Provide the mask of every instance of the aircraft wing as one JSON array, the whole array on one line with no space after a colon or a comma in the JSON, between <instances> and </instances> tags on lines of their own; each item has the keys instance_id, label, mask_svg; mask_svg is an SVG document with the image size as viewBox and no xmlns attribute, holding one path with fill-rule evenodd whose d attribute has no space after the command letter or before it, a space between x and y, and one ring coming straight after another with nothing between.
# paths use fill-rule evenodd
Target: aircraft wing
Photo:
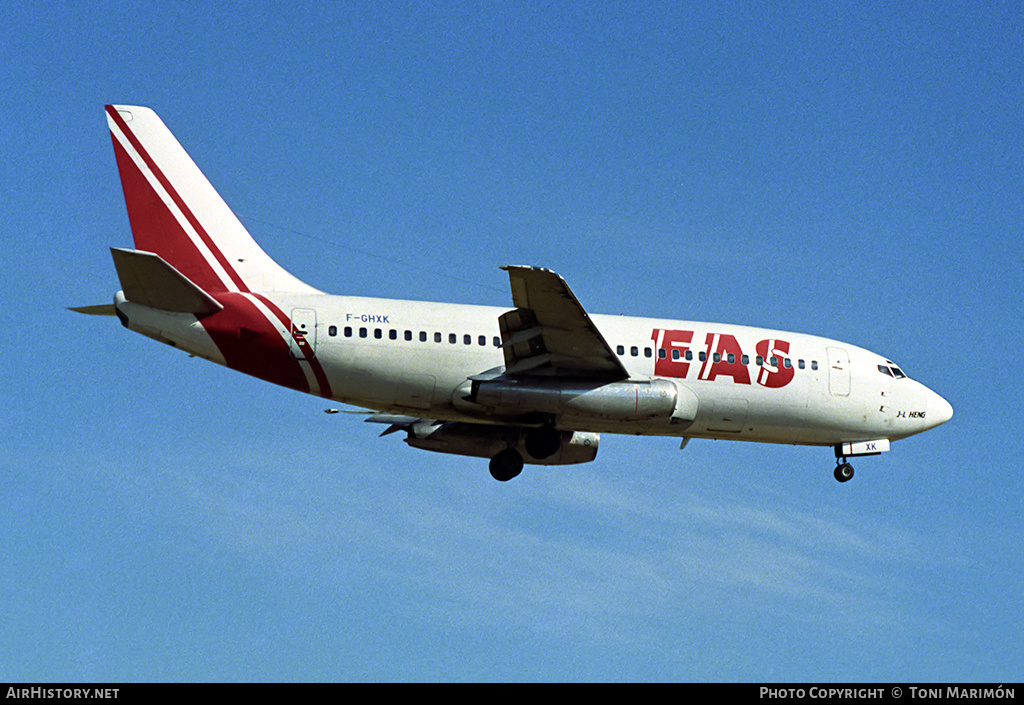
<instances>
[{"instance_id":1,"label":"aircraft wing","mask_svg":"<svg viewBox=\"0 0 1024 705\"><path fill-rule=\"evenodd\" d=\"M509 275L515 309L498 317L505 360L505 376L523 375L581 377L613 381L628 378L629 374L566 283L557 273L543 268L522 266L504 266Z\"/></svg>"}]
</instances>

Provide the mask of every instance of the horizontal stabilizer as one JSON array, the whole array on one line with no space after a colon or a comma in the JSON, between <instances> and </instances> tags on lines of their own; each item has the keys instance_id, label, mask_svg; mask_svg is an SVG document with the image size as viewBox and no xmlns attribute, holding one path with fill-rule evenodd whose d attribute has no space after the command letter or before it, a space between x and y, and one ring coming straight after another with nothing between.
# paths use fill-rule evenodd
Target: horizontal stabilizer
<instances>
[{"instance_id":1,"label":"horizontal stabilizer","mask_svg":"<svg viewBox=\"0 0 1024 705\"><path fill-rule=\"evenodd\" d=\"M386 413L373 413L364 421L372 423L383 423L402 426L406 426L425 421L422 418L405 415Z\"/></svg>"},{"instance_id":2,"label":"horizontal stabilizer","mask_svg":"<svg viewBox=\"0 0 1024 705\"><path fill-rule=\"evenodd\" d=\"M197 316L206 316L221 310L223 306L157 254L136 250L110 248L126 300L137 304L164 311L193 314Z\"/></svg>"},{"instance_id":3,"label":"horizontal stabilizer","mask_svg":"<svg viewBox=\"0 0 1024 705\"><path fill-rule=\"evenodd\" d=\"M101 304L103 305L98 305L79 307L68 307L68 310L88 315L101 316L112 316L116 315L114 304Z\"/></svg>"}]
</instances>

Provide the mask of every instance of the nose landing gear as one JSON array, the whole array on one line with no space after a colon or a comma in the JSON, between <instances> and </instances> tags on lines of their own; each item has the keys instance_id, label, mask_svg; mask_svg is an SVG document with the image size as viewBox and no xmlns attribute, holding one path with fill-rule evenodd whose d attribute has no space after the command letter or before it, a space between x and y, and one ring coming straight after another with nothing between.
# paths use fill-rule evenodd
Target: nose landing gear
<instances>
[{"instance_id":1,"label":"nose landing gear","mask_svg":"<svg viewBox=\"0 0 1024 705\"><path fill-rule=\"evenodd\" d=\"M854 469L848 462L847 464L845 457L837 458L837 466L834 472L834 476L837 481L841 483L844 483L850 480L854 475Z\"/></svg>"},{"instance_id":2,"label":"nose landing gear","mask_svg":"<svg viewBox=\"0 0 1024 705\"><path fill-rule=\"evenodd\" d=\"M890 447L890 440L886 438L872 440L844 442L834 445L834 449L837 465L834 474L835 479L842 483L849 481L854 475L853 467L847 462L847 458L873 456L889 451Z\"/></svg>"}]
</instances>

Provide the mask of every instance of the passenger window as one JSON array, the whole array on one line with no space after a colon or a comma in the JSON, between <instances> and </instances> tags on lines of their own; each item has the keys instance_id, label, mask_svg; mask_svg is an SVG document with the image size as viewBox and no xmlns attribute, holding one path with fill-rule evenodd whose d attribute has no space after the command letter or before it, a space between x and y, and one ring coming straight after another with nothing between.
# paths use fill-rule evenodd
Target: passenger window
<instances>
[{"instance_id":1,"label":"passenger window","mask_svg":"<svg viewBox=\"0 0 1024 705\"><path fill-rule=\"evenodd\" d=\"M779 362L777 357L773 355L770 359L770 362L771 366L777 369L779 365Z\"/></svg>"},{"instance_id":2,"label":"passenger window","mask_svg":"<svg viewBox=\"0 0 1024 705\"><path fill-rule=\"evenodd\" d=\"M359 330L359 337L362 338L366 338L368 335L368 329L362 326Z\"/></svg>"},{"instance_id":3,"label":"passenger window","mask_svg":"<svg viewBox=\"0 0 1024 705\"><path fill-rule=\"evenodd\" d=\"M478 338L478 342L479 346L486 346L486 336L482 335L481 334Z\"/></svg>"},{"instance_id":4,"label":"passenger window","mask_svg":"<svg viewBox=\"0 0 1024 705\"><path fill-rule=\"evenodd\" d=\"M453 333L450 333L448 337L449 339L449 343L454 345L457 341L457 335Z\"/></svg>"},{"instance_id":5,"label":"passenger window","mask_svg":"<svg viewBox=\"0 0 1024 705\"><path fill-rule=\"evenodd\" d=\"M816 360L812 360L811 365L812 370L818 370L818 363Z\"/></svg>"},{"instance_id":6,"label":"passenger window","mask_svg":"<svg viewBox=\"0 0 1024 705\"><path fill-rule=\"evenodd\" d=\"M717 352L713 354L713 362L717 363L721 362L722 358L720 353Z\"/></svg>"},{"instance_id":7,"label":"passenger window","mask_svg":"<svg viewBox=\"0 0 1024 705\"><path fill-rule=\"evenodd\" d=\"M805 362L802 358L798 360L798 365L799 369L805 369Z\"/></svg>"},{"instance_id":8,"label":"passenger window","mask_svg":"<svg viewBox=\"0 0 1024 705\"><path fill-rule=\"evenodd\" d=\"M792 367L792 363L790 358L785 358L783 362L784 362L784 367L788 369Z\"/></svg>"},{"instance_id":9,"label":"passenger window","mask_svg":"<svg viewBox=\"0 0 1024 705\"><path fill-rule=\"evenodd\" d=\"M631 346L630 352L631 356L636 357L638 356L639 352L638 347L636 346Z\"/></svg>"},{"instance_id":10,"label":"passenger window","mask_svg":"<svg viewBox=\"0 0 1024 705\"><path fill-rule=\"evenodd\" d=\"M464 337L463 341L465 345L471 345L472 340L470 335L466 334Z\"/></svg>"},{"instance_id":11,"label":"passenger window","mask_svg":"<svg viewBox=\"0 0 1024 705\"><path fill-rule=\"evenodd\" d=\"M685 359L688 361L692 361L693 357L693 355L692 351L688 350L687 350L685 354Z\"/></svg>"},{"instance_id":12,"label":"passenger window","mask_svg":"<svg viewBox=\"0 0 1024 705\"><path fill-rule=\"evenodd\" d=\"M419 333L419 338L420 342L426 342L428 338L427 334L424 330Z\"/></svg>"},{"instance_id":13,"label":"passenger window","mask_svg":"<svg viewBox=\"0 0 1024 705\"><path fill-rule=\"evenodd\" d=\"M496 336L493 339L493 343L494 347L499 348L501 347L501 341L500 337Z\"/></svg>"},{"instance_id":14,"label":"passenger window","mask_svg":"<svg viewBox=\"0 0 1024 705\"><path fill-rule=\"evenodd\" d=\"M333 325L329 326L328 331L329 336L334 337L336 336L338 331L337 326Z\"/></svg>"},{"instance_id":15,"label":"passenger window","mask_svg":"<svg viewBox=\"0 0 1024 705\"><path fill-rule=\"evenodd\" d=\"M344 336L347 337L352 337L353 331L352 327L346 326L344 329Z\"/></svg>"},{"instance_id":16,"label":"passenger window","mask_svg":"<svg viewBox=\"0 0 1024 705\"><path fill-rule=\"evenodd\" d=\"M625 350L624 346L620 345L618 345L616 349L617 354L621 356L625 354Z\"/></svg>"},{"instance_id":17,"label":"passenger window","mask_svg":"<svg viewBox=\"0 0 1024 705\"><path fill-rule=\"evenodd\" d=\"M730 365L735 363L735 355L731 353L727 353L727 361Z\"/></svg>"},{"instance_id":18,"label":"passenger window","mask_svg":"<svg viewBox=\"0 0 1024 705\"><path fill-rule=\"evenodd\" d=\"M743 354L741 358L741 362L744 366L749 365L749 357L747 354Z\"/></svg>"},{"instance_id":19,"label":"passenger window","mask_svg":"<svg viewBox=\"0 0 1024 705\"><path fill-rule=\"evenodd\" d=\"M382 339L383 335L383 330L378 328L374 330L374 335L375 339Z\"/></svg>"},{"instance_id":20,"label":"passenger window","mask_svg":"<svg viewBox=\"0 0 1024 705\"><path fill-rule=\"evenodd\" d=\"M680 358L680 351L677 349L673 349L672 352L672 359L675 360L679 360Z\"/></svg>"},{"instance_id":21,"label":"passenger window","mask_svg":"<svg viewBox=\"0 0 1024 705\"><path fill-rule=\"evenodd\" d=\"M647 359L652 357L652 352L651 348L646 348L645 346L644 351L644 355Z\"/></svg>"},{"instance_id":22,"label":"passenger window","mask_svg":"<svg viewBox=\"0 0 1024 705\"><path fill-rule=\"evenodd\" d=\"M407 341L412 341L413 339L413 334L411 330L406 330L404 333L404 339Z\"/></svg>"},{"instance_id":23,"label":"passenger window","mask_svg":"<svg viewBox=\"0 0 1024 705\"><path fill-rule=\"evenodd\" d=\"M659 359L665 359L666 357L666 352L664 348L658 350L658 355Z\"/></svg>"},{"instance_id":24,"label":"passenger window","mask_svg":"<svg viewBox=\"0 0 1024 705\"><path fill-rule=\"evenodd\" d=\"M704 362L705 362L707 358L706 353L702 351L702 352L699 353L698 357L699 361Z\"/></svg>"},{"instance_id":25,"label":"passenger window","mask_svg":"<svg viewBox=\"0 0 1024 705\"><path fill-rule=\"evenodd\" d=\"M434 335L434 342L437 343L441 343L442 341L442 334L439 332L435 332Z\"/></svg>"},{"instance_id":26,"label":"passenger window","mask_svg":"<svg viewBox=\"0 0 1024 705\"><path fill-rule=\"evenodd\" d=\"M758 355L756 358L756 365L759 366L763 366L764 362L764 360L763 356Z\"/></svg>"},{"instance_id":27,"label":"passenger window","mask_svg":"<svg viewBox=\"0 0 1024 705\"><path fill-rule=\"evenodd\" d=\"M396 329L393 329L389 330L389 339L392 340L397 340L398 338L398 332Z\"/></svg>"}]
</instances>

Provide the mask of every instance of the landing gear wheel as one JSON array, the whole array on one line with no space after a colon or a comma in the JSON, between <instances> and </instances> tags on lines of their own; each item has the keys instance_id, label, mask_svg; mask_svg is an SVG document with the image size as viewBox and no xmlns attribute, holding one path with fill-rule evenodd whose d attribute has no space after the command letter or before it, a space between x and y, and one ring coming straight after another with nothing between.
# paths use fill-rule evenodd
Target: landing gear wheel
<instances>
[{"instance_id":1,"label":"landing gear wheel","mask_svg":"<svg viewBox=\"0 0 1024 705\"><path fill-rule=\"evenodd\" d=\"M551 426L543 426L529 431L525 439L524 446L529 455L536 459L543 459L549 457L557 452L561 446L561 434Z\"/></svg>"},{"instance_id":2,"label":"landing gear wheel","mask_svg":"<svg viewBox=\"0 0 1024 705\"><path fill-rule=\"evenodd\" d=\"M849 481L854 475L854 469L849 463L843 462L837 466L834 472L835 479L841 483Z\"/></svg>"},{"instance_id":3,"label":"landing gear wheel","mask_svg":"<svg viewBox=\"0 0 1024 705\"><path fill-rule=\"evenodd\" d=\"M523 459L519 452L512 448L508 448L499 452L490 460L489 467L490 472L494 479L504 482L509 481L521 473L524 463Z\"/></svg>"}]
</instances>

